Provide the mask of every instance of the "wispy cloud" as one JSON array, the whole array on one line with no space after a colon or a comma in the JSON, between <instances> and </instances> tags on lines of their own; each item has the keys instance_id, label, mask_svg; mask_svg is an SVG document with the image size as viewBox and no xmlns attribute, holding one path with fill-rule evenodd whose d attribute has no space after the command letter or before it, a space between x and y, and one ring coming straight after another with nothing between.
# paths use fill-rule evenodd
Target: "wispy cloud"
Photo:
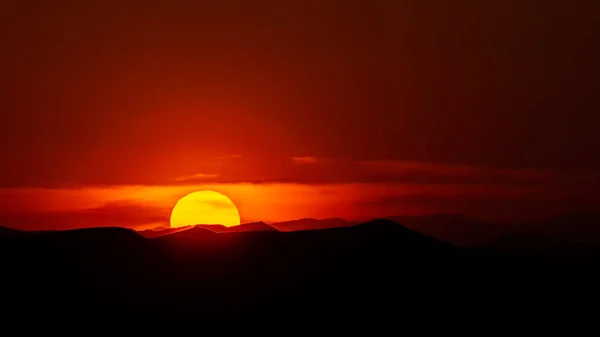
<instances>
[{"instance_id":1,"label":"wispy cloud","mask_svg":"<svg viewBox=\"0 0 600 337\"><path fill-rule=\"evenodd\" d=\"M54 211L24 212L12 212L6 211L0 212L0 221L2 225L13 228L30 230L45 229L68 229L86 227L97 227L116 226L133 228L137 229L146 228L152 228L158 225L168 225L169 217L170 207L159 207L151 205L141 204L131 201L115 201L107 203L98 207L81 209Z\"/></svg>"},{"instance_id":2,"label":"wispy cloud","mask_svg":"<svg viewBox=\"0 0 600 337\"><path fill-rule=\"evenodd\" d=\"M554 171L541 169L520 169L498 168L477 166L409 161L368 161L357 163L373 174L377 174L381 176L391 176L399 179L414 178L414 179L421 178L429 179L435 182L439 181L471 183L484 182L501 182L505 183L514 182L529 183L555 181L565 177Z\"/></svg>"},{"instance_id":3,"label":"wispy cloud","mask_svg":"<svg viewBox=\"0 0 600 337\"><path fill-rule=\"evenodd\" d=\"M222 184L245 183L255 184L288 183L315 185L331 184L375 183L380 184L399 183L425 185L446 184L509 185L513 186L548 185L565 187L579 186L585 190L589 187L600 185L600 175L596 172L564 172L551 169L488 167L474 165L398 160L380 160L364 161L341 158L306 156L251 156L228 155L229 159L204 158L152 175L145 171L137 175L116 175L110 172L106 177L82 177L66 186L57 182L46 185L25 185L31 187L47 187L76 188L85 187L134 185L153 186L185 185L218 183ZM24 187L17 185L1 186L0 187Z\"/></svg>"},{"instance_id":4,"label":"wispy cloud","mask_svg":"<svg viewBox=\"0 0 600 337\"><path fill-rule=\"evenodd\" d=\"M199 173L180 177L174 181L180 183L254 183L258 184L271 183L329 184L374 183L405 183L425 185L436 184L520 185L520 186L557 184L566 185L596 184L600 182L600 176L592 174L585 175L573 172L567 173L548 169L508 168L398 160L366 161L358 161L307 156L297 156L299 157L261 158L243 157L234 163L225 163L217 170L209 170Z\"/></svg>"},{"instance_id":5,"label":"wispy cloud","mask_svg":"<svg viewBox=\"0 0 600 337\"><path fill-rule=\"evenodd\" d=\"M303 156L301 157L291 157L292 161L297 164L315 164L318 162L318 158L314 157L307 156Z\"/></svg>"},{"instance_id":6,"label":"wispy cloud","mask_svg":"<svg viewBox=\"0 0 600 337\"><path fill-rule=\"evenodd\" d=\"M175 178L175 181L182 182L192 181L203 180L213 180L218 178L220 174L204 173L198 173L196 174L183 176L181 177Z\"/></svg>"}]
</instances>

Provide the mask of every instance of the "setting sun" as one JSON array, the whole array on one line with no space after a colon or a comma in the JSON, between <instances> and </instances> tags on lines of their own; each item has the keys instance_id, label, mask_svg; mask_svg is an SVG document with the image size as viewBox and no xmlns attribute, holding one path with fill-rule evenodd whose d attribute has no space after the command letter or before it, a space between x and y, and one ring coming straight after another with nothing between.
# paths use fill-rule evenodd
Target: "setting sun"
<instances>
[{"instance_id":1,"label":"setting sun","mask_svg":"<svg viewBox=\"0 0 600 337\"><path fill-rule=\"evenodd\" d=\"M172 211L170 221L170 226L174 228L192 225L203 224L220 224L228 227L235 226L240 224L240 217L236 205L226 196L218 192L208 191L200 191L191 193L185 196L178 201Z\"/></svg>"}]
</instances>

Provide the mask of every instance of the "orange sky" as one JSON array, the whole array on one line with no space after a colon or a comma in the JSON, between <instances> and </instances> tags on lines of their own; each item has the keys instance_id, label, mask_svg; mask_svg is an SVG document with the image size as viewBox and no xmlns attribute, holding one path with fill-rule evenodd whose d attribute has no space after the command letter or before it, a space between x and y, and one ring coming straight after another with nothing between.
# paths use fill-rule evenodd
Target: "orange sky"
<instances>
[{"instance_id":1,"label":"orange sky","mask_svg":"<svg viewBox=\"0 0 600 337\"><path fill-rule=\"evenodd\" d=\"M384 169L391 175L379 182L329 183L310 184L306 183L275 182L285 177L273 177L273 181L238 183L200 182L200 180L219 180L220 174L198 174L176 179L179 184L153 185L123 185L71 188L0 188L0 219L4 225L24 229L70 228L85 226L121 226L142 229L168 226L170 212L178 199L193 191L212 190L225 194L238 206L242 222L263 221L272 222L309 217L319 218L340 217L350 220L364 220L372 218L407 214L418 215L436 213L462 213L487 219L505 221L528 220L562 212L594 209L599 204L593 183L598 177L560 175L544 171L521 171L427 165L422 163L380 162L368 162L367 167L375 172L377 177L387 177L378 171ZM321 160L289 158L292 166L318 166ZM326 161L326 166L337 172L341 172L332 161ZM295 179L302 181L300 168ZM319 170L327 173L326 167Z\"/></svg>"},{"instance_id":2,"label":"orange sky","mask_svg":"<svg viewBox=\"0 0 600 337\"><path fill-rule=\"evenodd\" d=\"M0 53L0 224L26 228L47 228L120 224L134 228L165 223L176 199L193 190L212 188L234 198L244 220L278 221L302 217L330 217L363 218L410 213L453 212L493 219L525 219L561 212L598 209L600 180L600 123L598 50L596 9L593 1L370 0L324 1L227 0L207 2L191 0L153 0L25 1L7 0L0 7L0 32L6 53Z\"/></svg>"}]
</instances>

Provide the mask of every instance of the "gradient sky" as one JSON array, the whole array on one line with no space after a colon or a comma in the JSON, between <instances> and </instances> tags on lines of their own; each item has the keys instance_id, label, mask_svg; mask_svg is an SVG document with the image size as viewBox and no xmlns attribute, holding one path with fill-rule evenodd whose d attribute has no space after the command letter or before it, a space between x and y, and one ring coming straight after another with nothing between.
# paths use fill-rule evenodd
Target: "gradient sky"
<instances>
[{"instance_id":1,"label":"gradient sky","mask_svg":"<svg viewBox=\"0 0 600 337\"><path fill-rule=\"evenodd\" d=\"M561 212L598 209L600 205L600 104L598 100L600 6L592 1L441 0L253 1L60 0L8 1L0 3L0 32L4 44L0 59L0 224L24 228L61 228L112 224L139 227L168 223L168 212L179 197L197 189L212 189L228 194L240 207L241 219L274 221L305 217L365 218L390 215L455 212L492 219L513 220L547 216Z\"/></svg>"}]
</instances>

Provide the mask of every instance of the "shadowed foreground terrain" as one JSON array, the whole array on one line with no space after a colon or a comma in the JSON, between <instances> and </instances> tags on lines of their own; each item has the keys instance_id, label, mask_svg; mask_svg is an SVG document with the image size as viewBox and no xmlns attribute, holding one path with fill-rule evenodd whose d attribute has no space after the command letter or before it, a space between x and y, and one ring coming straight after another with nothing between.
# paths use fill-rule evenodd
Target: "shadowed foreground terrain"
<instances>
[{"instance_id":1,"label":"shadowed foreground terrain","mask_svg":"<svg viewBox=\"0 0 600 337\"><path fill-rule=\"evenodd\" d=\"M0 261L2 266L3 328L17 327L23 331L79 331L85 335L100 330L118 333L139 334L182 329L194 334L263 333L294 335L299 332L344 334L362 331L371 334L418 331L481 333L504 331L558 331L558 325L568 326L571 333L594 315L598 289L598 246L589 245L581 251L555 258L548 255L486 247L460 248L409 229L389 220L376 220L355 226L296 232L262 231L218 233L207 228L197 227L148 239L131 230L120 228L102 228L8 235L0 237Z\"/></svg>"}]
</instances>

